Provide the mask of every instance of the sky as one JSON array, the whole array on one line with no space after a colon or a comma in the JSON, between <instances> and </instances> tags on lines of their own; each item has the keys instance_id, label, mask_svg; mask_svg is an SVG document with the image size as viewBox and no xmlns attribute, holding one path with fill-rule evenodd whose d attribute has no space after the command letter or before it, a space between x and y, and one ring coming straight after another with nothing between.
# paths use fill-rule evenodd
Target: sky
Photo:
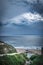
<instances>
[{"instance_id":1,"label":"sky","mask_svg":"<svg viewBox=\"0 0 43 65\"><path fill-rule=\"evenodd\" d=\"M1 34L0 35L3 36L9 36L22 35L43 35L43 0L0 0L1 3L0 8L0 13L1 11L0 18L0 30L1 28L0 32ZM37 3L37 1L38 1L38 2Z\"/></svg>"},{"instance_id":2,"label":"sky","mask_svg":"<svg viewBox=\"0 0 43 65\"><path fill-rule=\"evenodd\" d=\"M5 41L7 43L12 45L16 47L27 47L25 46L32 48L33 46L37 46L35 47L40 46L38 47L43 46L43 40L42 42L43 38L43 0L0 0L1 4L0 2L0 40Z\"/></svg>"}]
</instances>

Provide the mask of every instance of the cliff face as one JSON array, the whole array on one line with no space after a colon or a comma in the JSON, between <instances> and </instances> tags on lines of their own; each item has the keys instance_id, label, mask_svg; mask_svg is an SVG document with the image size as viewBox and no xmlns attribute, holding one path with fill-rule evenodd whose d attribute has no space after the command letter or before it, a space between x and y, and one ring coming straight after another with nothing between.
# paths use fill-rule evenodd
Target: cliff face
<instances>
[{"instance_id":1,"label":"cliff face","mask_svg":"<svg viewBox=\"0 0 43 65\"><path fill-rule=\"evenodd\" d=\"M16 49L10 45L7 44L1 41L0 42L0 54L4 54L11 53L15 53L16 51Z\"/></svg>"}]
</instances>

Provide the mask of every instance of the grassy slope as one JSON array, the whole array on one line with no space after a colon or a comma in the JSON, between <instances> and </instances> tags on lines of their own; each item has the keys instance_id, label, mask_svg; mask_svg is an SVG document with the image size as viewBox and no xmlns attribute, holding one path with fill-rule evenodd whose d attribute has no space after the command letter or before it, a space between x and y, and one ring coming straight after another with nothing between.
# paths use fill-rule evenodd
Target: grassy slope
<instances>
[{"instance_id":1,"label":"grassy slope","mask_svg":"<svg viewBox=\"0 0 43 65\"><path fill-rule=\"evenodd\" d=\"M9 56L4 56L0 57L0 65L24 65L25 63L27 58L25 54L15 54L17 55Z\"/></svg>"},{"instance_id":2,"label":"grassy slope","mask_svg":"<svg viewBox=\"0 0 43 65\"><path fill-rule=\"evenodd\" d=\"M0 54L11 53L15 53L16 51L16 50L13 46L6 44L8 43L1 42L0 43ZM3 43L3 45L1 44Z\"/></svg>"},{"instance_id":3,"label":"grassy slope","mask_svg":"<svg viewBox=\"0 0 43 65\"><path fill-rule=\"evenodd\" d=\"M43 65L43 55L36 55L38 56L33 56L30 58L32 62L30 65Z\"/></svg>"}]
</instances>

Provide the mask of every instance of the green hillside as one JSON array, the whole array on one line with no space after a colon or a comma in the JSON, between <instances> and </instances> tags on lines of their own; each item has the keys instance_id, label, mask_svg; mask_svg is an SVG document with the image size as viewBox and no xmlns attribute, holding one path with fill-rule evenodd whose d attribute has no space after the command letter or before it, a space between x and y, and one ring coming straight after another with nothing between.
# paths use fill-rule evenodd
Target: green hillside
<instances>
[{"instance_id":1,"label":"green hillside","mask_svg":"<svg viewBox=\"0 0 43 65\"><path fill-rule=\"evenodd\" d=\"M1 41L0 42L0 65L25 65L26 61L27 59L28 61L27 55L23 53L19 54L16 52L16 49L10 45L7 44ZM13 53L17 53L17 54L11 55L7 55L7 54L11 53L9 54ZM4 54L6 55L3 55ZM1 55L2 55L2 56L1 57Z\"/></svg>"},{"instance_id":2,"label":"green hillside","mask_svg":"<svg viewBox=\"0 0 43 65\"><path fill-rule=\"evenodd\" d=\"M3 54L12 53L16 52L16 50L13 46L9 45L8 44L1 41L0 42L0 54Z\"/></svg>"},{"instance_id":3,"label":"green hillside","mask_svg":"<svg viewBox=\"0 0 43 65\"><path fill-rule=\"evenodd\" d=\"M2 57L1 55L0 60L0 65L25 65L26 60L26 56L25 58L23 54L15 54L17 55L9 56L4 56Z\"/></svg>"},{"instance_id":4,"label":"green hillside","mask_svg":"<svg viewBox=\"0 0 43 65\"><path fill-rule=\"evenodd\" d=\"M32 65L43 65L43 55L35 55L31 56L30 60L33 61L29 64Z\"/></svg>"}]
</instances>

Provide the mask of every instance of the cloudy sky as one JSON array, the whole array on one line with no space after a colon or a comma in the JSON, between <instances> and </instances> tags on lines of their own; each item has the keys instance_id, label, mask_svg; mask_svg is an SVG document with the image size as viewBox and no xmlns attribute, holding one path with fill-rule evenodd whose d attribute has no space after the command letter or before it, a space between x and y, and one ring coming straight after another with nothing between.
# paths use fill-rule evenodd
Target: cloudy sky
<instances>
[{"instance_id":1,"label":"cloudy sky","mask_svg":"<svg viewBox=\"0 0 43 65\"><path fill-rule=\"evenodd\" d=\"M0 18L0 23L1 35L4 36L11 36L18 35L22 35L27 34L25 35L29 34L32 35L30 34L35 35L33 34L37 35L35 34L39 35L43 35L43 0L0 0L1 3L0 8L0 12L1 12L0 16L1 20Z\"/></svg>"}]
</instances>

